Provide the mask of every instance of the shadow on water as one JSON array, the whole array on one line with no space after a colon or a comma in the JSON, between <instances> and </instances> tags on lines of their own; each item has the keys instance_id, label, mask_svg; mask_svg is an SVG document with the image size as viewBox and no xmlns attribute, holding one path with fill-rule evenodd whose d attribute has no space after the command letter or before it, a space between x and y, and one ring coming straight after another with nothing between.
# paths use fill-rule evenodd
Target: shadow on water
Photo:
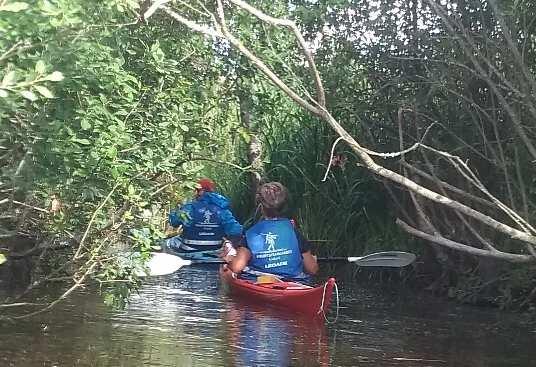
<instances>
[{"instance_id":1,"label":"shadow on water","mask_svg":"<svg viewBox=\"0 0 536 367\"><path fill-rule=\"evenodd\" d=\"M111 311L102 304L102 300L91 291L79 292L52 312L28 321L0 327L0 366L32 367L73 366L300 366L449 366L456 367L533 366L536 355L533 345L536 338L533 328L520 325L520 317L489 310L459 306L424 296L401 291L400 287L379 284L360 287L340 273L341 304L339 322L326 326L273 311L237 302L224 295L219 283L216 267L191 267L169 277L152 278L146 283L123 312Z\"/></svg>"}]
</instances>

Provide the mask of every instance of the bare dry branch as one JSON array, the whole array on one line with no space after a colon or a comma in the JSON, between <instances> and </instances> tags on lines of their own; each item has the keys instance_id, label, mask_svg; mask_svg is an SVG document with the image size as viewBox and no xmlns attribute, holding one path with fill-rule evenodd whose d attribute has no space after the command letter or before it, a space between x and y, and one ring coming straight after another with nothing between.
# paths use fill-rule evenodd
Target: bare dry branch
<instances>
[{"instance_id":1,"label":"bare dry branch","mask_svg":"<svg viewBox=\"0 0 536 367\"><path fill-rule=\"evenodd\" d=\"M475 55L476 54L481 56L479 49L471 38L467 33L467 30L460 25L458 25L464 37L463 38L467 44L460 39L458 43L462 48L467 56L471 61L482 79L486 81L489 87L497 98L506 112L508 113L516 131L528 150L532 157L536 159L536 148L527 135L525 129L519 120L519 117L508 103L496 84L482 66ZM448 30L452 33L456 33L452 23L456 23L452 18L448 16L442 8L434 0L427 0L427 2L434 11L440 16ZM505 83L510 84L496 68L491 63L487 58L481 57L486 65Z\"/></svg>"},{"instance_id":2,"label":"bare dry branch","mask_svg":"<svg viewBox=\"0 0 536 367\"><path fill-rule=\"evenodd\" d=\"M189 28L197 32L216 38L224 38L223 34L217 30L213 29L206 25L201 25L187 19L183 17L166 6L162 6L162 10L172 17L172 18L188 27Z\"/></svg>"},{"instance_id":3,"label":"bare dry branch","mask_svg":"<svg viewBox=\"0 0 536 367\"><path fill-rule=\"evenodd\" d=\"M314 79L317 93L317 102L321 107L325 107L325 91L319 73L308 45L295 23L289 20L280 19L272 17L253 7L241 0L230 0L230 2L236 5L265 22L277 26L282 26L290 28L294 34L297 40L311 70L311 73Z\"/></svg>"},{"instance_id":4,"label":"bare dry branch","mask_svg":"<svg viewBox=\"0 0 536 367\"><path fill-rule=\"evenodd\" d=\"M24 302L20 302L18 303L0 304L0 308L10 308L19 307L36 306L41 306L44 304L38 303L32 303Z\"/></svg>"},{"instance_id":5,"label":"bare dry branch","mask_svg":"<svg viewBox=\"0 0 536 367\"><path fill-rule=\"evenodd\" d=\"M88 275L92 273L93 270L97 264L97 262L93 262L89 267L79 279L75 281L73 285L59 297L45 307L30 313L18 316L13 317L13 319L23 319L31 317L45 312L51 309L70 295L71 293L82 285Z\"/></svg>"},{"instance_id":6,"label":"bare dry branch","mask_svg":"<svg viewBox=\"0 0 536 367\"><path fill-rule=\"evenodd\" d=\"M464 252L473 255L493 258L516 263L530 263L536 261L535 257L531 255L524 255L507 253L499 251L490 251L477 248L457 242L453 241L441 236L428 234L408 225L408 224L397 218L396 223L407 232L413 235L426 240L455 250Z\"/></svg>"},{"instance_id":7,"label":"bare dry branch","mask_svg":"<svg viewBox=\"0 0 536 367\"><path fill-rule=\"evenodd\" d=\"M320 116L323 114L323 110L316 107L309 103L301 97L281 80L268 66L257 57L236 38L228 30L225 23L223 3L219 0L217 0L218 6L218 18L221 27L221 31L227 40L243 54L262 72L277 86L282 90L293 100L299 105L315 115Z\"/></svg>"},{"instance_id":8,"label":"bare dry branch","mask_svg":"<svg viewBox=\"0 0 536 367\"><path fill-rule=\"evenodd\" d=\"M111 190L106 197L96 209L93 213L93 214L80 241L78 248L76 252L73 257L74 260L79 259L82 248L92 226L95 220L97 215L111 197L112 195L115 191L122 183L118 182Z\"/></svg>"},{"instance_id":9,"label":"bare dry branch","mask_svg":"<svg viewBox=\"0 0 536 367\"><path fill-rule=\"evenodd\" d=\"M435 183L436 185L441 186L454 193L468 199L491 208L495 208L495 204L491 202L481 198L473 195L465 191L443 181L436 177L429 174L406 162L401 163L407 168L418 175L431 181Z\"/></svg>"},{"instance_id":10,"label":"bare dry branch","mask_svg":"<svg viewBox=\"0 0 536 367\"><path fill-rule=\"evenodd\" d=\"M147 22L147 19L153 15L155 11L166 3L170 1L171 0L156 0L145 12L143 15L143 20L144 18Z\"/></svg>"},{"instance_id":11,"label":"bare dry branch","mask_svg":"<svg viewBox=\"0 0 536 367\"><path fill-rule=\"evenodd\" d=\"M341 139L342 141L342 137L340 137L336 139L336 140L333 144L331 150L331 152L327 169L323 178L323 179L320 181L325 182L329 173L333 160L334 153L336 146Z\"/></svg>"}]
</instances>

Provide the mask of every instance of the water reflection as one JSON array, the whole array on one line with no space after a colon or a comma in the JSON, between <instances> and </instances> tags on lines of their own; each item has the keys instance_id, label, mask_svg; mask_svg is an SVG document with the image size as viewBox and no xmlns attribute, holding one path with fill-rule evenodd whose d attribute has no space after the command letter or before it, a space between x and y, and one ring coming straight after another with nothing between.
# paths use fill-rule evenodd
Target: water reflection
<instances>
[{"instance_id":1,"label":"water reflection","mask_svg":"<svg viewBox=\"0 0 536 367\"><path fill-rule=\"evenodd\" d=\"M339 321L334 325L317 324L272 310L235 301L222 293L216 268L191 267L170 277L152 278L143 287L124 312L115 312L107 309L92 289L81 290L51 312L28 321L0 325L0 366L17 367L87 367L148 366L171 367L194 366L330 366L463 367L517 367L534 365L536 330L520 322L520 317L487 309L466 307L450 304L443 300L419 297L398 287L389 288L380 284L361 286L353 279L338 282L342 297Z\"/></svg>"},{"instance_id":2,"label":"water reflection","mask_svg":"<svg viewBox=\"0 0 536 367\"><path fill-rule=\"evenodd\" d=\"M232 302L227 303L227 310L224 315L224 320L226 324L224 337L229 365L236 366L329 366L329 351L327 339L327 332L323 322L315 322L310 319L297 317L296 314L287 314L280 310L275 310L257 305L245 304L239 301Z\"/></svg>"},{"instance_id":3,"label":"water reflection","mask_svg":"<svg viewBox=\"0 0 536 367\"><path fill-rule=\"evenodd\" d=\"M222 325L223 304L219 290L219 282L216 268L208 267L195 267L186 272L180 272L171 277L163 277L152 280L140 290L125 312L112 316L115 344L122 338L129 340L129 344L125 349L132 354L126 366L223 366L222 344L219 336Z\"/></svg>"}]
</instances>

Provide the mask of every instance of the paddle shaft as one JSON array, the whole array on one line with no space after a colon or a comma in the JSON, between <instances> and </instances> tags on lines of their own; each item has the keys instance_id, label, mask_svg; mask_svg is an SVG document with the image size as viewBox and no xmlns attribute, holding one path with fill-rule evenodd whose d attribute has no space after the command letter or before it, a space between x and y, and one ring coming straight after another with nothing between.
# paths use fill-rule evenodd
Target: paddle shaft
<instances>
[{"instance_id":1,"label":"paddle shaft","mask_svg":"<svg viewBox=\"0 0 536 367\"><path fill-rule=\"evenodd\" d=\"M318 260L316 261L334 262L349 262L349 258L347 257L320 257L316 259Z\"/></svg>"},{"instance_id":2,"label":"paddle shaft","mask_svg":"<svg viewBox=\"0 0 536 367\"><path fill-rule=\"evenodd\" d=\"M352 263L358 266L375 267L402 267L411 264L416 258L414 254L396 251L390 251L371 254L359 257L341 257L319 258L320 261L342 261ZM196 264L224 264L223 260L216 258L208 260L195 259L189 260L184 259L176 255L167 253L152 253L152 256L146 265L150 272L140 272L140 276L151 275L163 275L170 274L180 269L181 267Z\"/></svg>"},{"instance_id":3,"label":"paddle shaft","mask_svg":"<svg viewBox=\"0 0 536 367\"><path fill-rule=\"evenodd\" d=\"M319 257L318 256L317 261L328 262L348 262L352 263L360 260L366 258L366 256L362 256L364 257ZM190 260L192 265L199 264L222 264L226 263L226 262L222 260L218 260L214 259L215 260Z\"/></svg>"},{"instance_id":4,"label":"paddle shaft","mask_svg":"<svg viewBox=\"0 0 536 367\"><path fill-rule=\"evenodd\" d=\"M318 261L327 262L353 262L347 257L320 257L316 260ZM197 265L208 264L223 264L226 262L222 260L218 261L219 260L191 260L191 264L194 265L199 264Z\"/></svg>"},{"instance_id":5,"label":"paddle shaft","mask_svg":"<svg viewBox=\"0 0 536 367\"><path fill-rule=\"evenodd\" d=\"M191 263L188 265L201 265L220 264L226 264L226 262L225 261L220 259L202 260L197 260L193 259L195 260L187 260Z\"/></svg>"}]
</instances>

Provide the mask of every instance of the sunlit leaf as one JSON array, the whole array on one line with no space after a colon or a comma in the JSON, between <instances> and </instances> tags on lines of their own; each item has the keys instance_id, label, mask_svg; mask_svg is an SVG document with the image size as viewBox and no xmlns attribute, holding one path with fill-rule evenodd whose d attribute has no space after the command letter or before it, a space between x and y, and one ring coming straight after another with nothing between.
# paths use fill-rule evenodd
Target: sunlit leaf
<instances>
[{"instance_id":1,"label":"sunlit leaf","mask_svg":"<svg viewBox=\"0 0 536 367\"><path fill-rule=\"evenodd\" d=\"M159 41L156 41L151 47L151 53L155 61L159 62L160 63L164 61L165 55L161 48L160 47Z\"/></svg>"},{"instance_id":2,"label":"sunlit leaf","mask_svg":"<svg viewBox=\"0 0 536 367\"><path fill-rule=\"evenodd\" d=\"M36 94L28 90L25 90L20 92L20 94L25 98L33 102L34 100L35 102L38 98Z\"/></svg>"},{"instance_id":3,"label":"sunlit leaf","mask_svg":"<svg viewBox=\"0 0 536 367\"><path fill-rule=\"evenodd\" d=\"M111 172L112 178L117 179L119 177L119 173L116 167L112 167Z\"/></svg>"},{"instance_id":4,"label":"sunlit leaf","mask_svg":"<svg viewBox=\"0 0 536 367\"><path fill-rule=\"evenodd\" d=\"M12 2L14 3L10 3L3 5L0 6L0 11L21 12L19 11L26 10L29 6L29 4L22 2Z\"/></svg>"},{"instance_id":5,"label":"sunlit leaf","mask_svg":"<svg viewBox=\"0 0 536 367\"><path fill-rule=\"evenodd\" d=\"M41 60L40 60L36 63L35 68L35 70L37 74L44 74L46 71L46 67L45 63Z\"/></svg>"},{"instance_id":6,"label":"sunlit leaf","mask_svg":"<svg viewBox=\"0 0 536 367\"><path fill-rule=\"evenodd\" d=\"M0 96L1 98L5 98L8 97L8 92L6 90L2 89L0 89Z\"/></svg>"},{"instance_id":7,"label":"sunlit leaf","mask_svg":"<svg viewBox=\"0 0 536 367\"><path fill-rule=\"evenodd\" d=\"M40 94L46 98L54 98L54 96L51 91L47 88L43 86L35 85L34 87Z\"/></svg>"},{"instance_id":8,"label":"sunlit leaf","mask_svg":"<svg viewBox=\"0 0 536 367\"><path fill-rule=\"evenodd\" d=\"M74 139L74 141L80 144L85 145L89 145L92 143L89 140L84 138L85 139Z\"/></svg>"},{"instance_id":9,"label":"sunlit leaf","mask_svg":"<svg viewBox=\"0 0 536 367\"><path fill-rule=\"evenodd\" d=\"M6 256L4 254L0 254L0 265L6 262L7 260Z\"/></svg>"},{"instance_id":10,"label":"sunlit leaf","mask_svg":"<svg viewBox=\"0 0 536 367\"><path fill-rule=\"evenodd\" d=\"M57 15L61 13L61 11L47 0L43 0L40 5L41 6L41 10L46 14L51 15Z\"/></svg>"},{"instance_id":11,"label":"sunlit leaf","mask_svg":"<svg viewBox=\"0 0 536 367\"><path fill-rule=\"evenodd\" d=\"M127 5L132 9L139 9L140 7L140 5L138 1L134 0L126 0Z\"/></svg>"},{"instance_id":12,"label":"sunlit leaf","mask_svg":"<svg viewBox=\"0 0 536 367\"><path fill-rule=\"evenodd\" d=\"M16 73L13 69L12 71L10 71L6 74L4 76L2 80L2 86L9 86L15 84L16 80Z\"/></svg>"},{"instance_id":13,"label":"sunlit leaf","mask_svg":"<svg viewBox=\"0 0 536 367\"><path fill-rule=\"evenodd\" d=\"M84 130L88 130L92 127L88 120L83 119L85 120L82 120L80 124L82 129Z\"/></svg>"},{"instance_id":14,"label":"sunlit leaf","mask_svg":"<svg viewBox=\"0 0 536 367\"><path fill-rule=\"evenodd\" d=\"M58 71L55 71L49 75L45 77L45 80L52 81L60 81L64 79L64 77L62 73Z\"/></svg>"}]
</instances>

